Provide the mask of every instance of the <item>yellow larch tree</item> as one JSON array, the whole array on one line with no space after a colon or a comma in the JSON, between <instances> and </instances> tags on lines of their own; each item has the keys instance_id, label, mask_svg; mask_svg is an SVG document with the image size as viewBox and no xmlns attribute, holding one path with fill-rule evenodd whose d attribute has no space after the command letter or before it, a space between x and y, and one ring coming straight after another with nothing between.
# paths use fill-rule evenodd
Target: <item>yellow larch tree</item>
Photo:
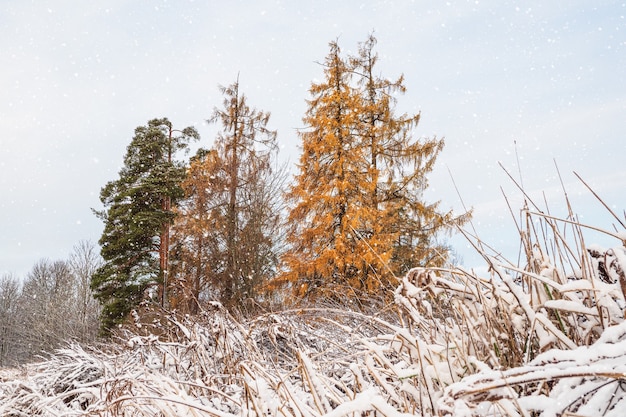
<instances>
[{"instance_id":1,"label":"yellow larch tree","mask_svg":"<svg viewBox=\"0 0 626 417\"><path fill-rule=\"evenodd\" d=\"M376 289L365 277L377 276L388 260L390 253L372 251L372 246L377 247L379 236L377 212L369 201L376 185L369 179L371 175L367 153L358 134L360 121L361 96L352 82L353 74L349 65L342 56L337 42L330 42L330 52L324 63L325 80L319 83L313 83L310 90L309 108L303 120L307 127L300 135L302 140L302 153L298 166L300 171L287 196L292 205L288 219L289 227L287 237L290 248L284 258L286 273L279 278L291 286L297 297L341 297L351 293Z\"/></svg>"},{"instance_id":2,"label":"yellow larch tree","mask_svg":"<svg viewBox=\"0 0 626 417\"><path fill-rule=\"evenodd\" d=\"M413 131L419 120L419 115L395 115L396 94L404 92L403 78L391 81L374 74L377 57L373 50L377 40L371 35L360 47L357 55L343 58L337 42L330 42L330 51L323 64L325 80L311 85L307 111L303 119L306 128L299 133L302 141L302 151L295 180L287 195L291 205L287 238L289 249L283 258L285 271L273 282L293 290L295 298L312 300L323 298L356 300L394 288L399 274L409 266L442 264L447 258L447 248L436 244L436 236L464 221L465 217L454 217L452 213L438 213L438 203L426 204L421 197L428 183L425 175L432 171L436 158L443 147L442 139L414 139Z\"/></svg>"},{"instance_id":3,"label":"yellow larch tree","mask_svg":"<svg viewBox=\"0 0 626 417\"><path fill-rule=\"evenodd\" d=\"M437 158L444 146L443 138L414 138L414 130L420 121L420 113L395 115L395 106L398 94L405 94L404 76L393 81L376 75L374 69L379 57L374 51L377 41L372 34L367 40L359 45L358 55L350 57L351 66L357 80L362 101L359 134L364 146L369 149L370 169L373 193L371 203L379 215L383 244L379 250L391 251L392 255L388 271L399 277L415 266L442 266L448 259L448 247L437 242L437 237L465 223L471 214L456 216L451 212L444 213L439 211L440 202L426 203L422 196L428 185L427 175L433 170Z\"/></svg>"}]
</instances>

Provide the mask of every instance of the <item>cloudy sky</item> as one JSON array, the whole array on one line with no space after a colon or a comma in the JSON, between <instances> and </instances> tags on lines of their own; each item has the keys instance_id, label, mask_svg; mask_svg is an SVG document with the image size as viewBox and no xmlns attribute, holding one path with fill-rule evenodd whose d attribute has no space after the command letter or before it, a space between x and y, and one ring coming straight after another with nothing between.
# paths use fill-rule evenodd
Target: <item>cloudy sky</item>
<instances>
[{"instance_id":1,"label":"cloudy sky","mask_svg":"<svg viewBox=\"0 0 626 417\"><path fill-rule=\"evenodd\" d=\"M310 82L323 76L320 65L328 51L328 42L337 39L344 52L353 52L372 30L378 39L379 71L389 79L405 74L407 91L397 104L400 111L423 113L416 137L445 137L446 146L430 179L429 201L441 200L441 208L462 211L463 203L475 210L474 225L482 239L515 258L519 241L503 193L518 211L522 200L499 163L519 179L531 195L548 201L553 215L566 215L556 164L575 209L583 220L607 228L612 223L605 210L572 174L577 172L620 214L626 207L626 6L623 1L439 1L163 1L113 1L99 2L3 0L0 5L0 272L24 276L39 258L65 259L79 240L98 241L103 226L90 210L99 207L98 191L108 181L115 179L134 128L155 117L167 117L178 127L196 125L208 147L216 131L204 122L221 102L218 86L232 83L239 74L241 88L253 106L271 112L270 128L278 130L282 159L295 162L299 156L296 129L301 127ZM468 267L481 262L460 238L451 239ZM613 241L598 236L599 244L618 245Z\"/></svg>"}]
</instances>

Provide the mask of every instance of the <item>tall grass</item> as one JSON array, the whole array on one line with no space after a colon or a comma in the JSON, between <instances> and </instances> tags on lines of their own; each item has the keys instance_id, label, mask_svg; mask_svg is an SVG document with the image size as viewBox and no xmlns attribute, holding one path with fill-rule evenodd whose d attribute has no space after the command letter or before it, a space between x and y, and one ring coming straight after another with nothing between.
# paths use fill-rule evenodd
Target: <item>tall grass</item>
<instances>
[{"instance_id":1,"label":"tall grass","mask_svg":"<svg viewBox=\"0 0 626 417\"><path fill-rule=\"evenodd\" d=\"M615 247L606 249L586 244L584 236L589 226L579 223L571 211L565 218L557 218L528 200L516 224L520 232L521 262L510 262L489 251L479 239L464 231L490 269L485 275L459 267L411 270L395 291L394 303L379 311L366 313L337 308L303 308L259 315L251 320L237 320L218 304L208 305L198 317L180 317L164 311L154 311L118 334L119 343L96 350L71 345L38 364L27 367L26 374L0 381L0 415L85 416L282 416L286 417L423 415L428 416L621 416L626 408L626 326L624 322L626 251L622 233L605 231L615 238Z\"/></svg>"}]
</instances>

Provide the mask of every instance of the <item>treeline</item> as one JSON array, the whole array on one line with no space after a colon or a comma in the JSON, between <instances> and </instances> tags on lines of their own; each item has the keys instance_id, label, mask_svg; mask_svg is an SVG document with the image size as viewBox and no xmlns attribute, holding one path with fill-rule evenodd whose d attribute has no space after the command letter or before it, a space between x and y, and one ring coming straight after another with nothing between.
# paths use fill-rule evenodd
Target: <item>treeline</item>
<instances>
[{"instance_id":1,"label":"treeline","mask_svg":"<svg viewBox=\"0 0 626 417\"><path fill-rule=\"evenodd\" d=\"M449 248L440 242L441 235L464 223L469 216L440 211L439 202L427 203L422 196L428 185L427 177L444 145L443 139L415 137L420 114L396 114L396 99L405 92L403 76L392 80L378 75L375 37L369 36L354 55L344 56L337 42L330 42L329 54L321 64L324 78L311 84L303 128L297 131L302 151L294 177L289 181L286 168L277 164L277 132L270 129L270 113L250 106L237 81L221 89L223 101L206 120L219 128L211 146L201 146L194 156L188 157L190 144L201 139L195 127L176 127L166 118L154 119L136 128L118 177L101 188L100 198L104 209L95 212L105 225L99 242L101 258L96 259L92 247L79 246L77 252L90 252L90 262L78 270L74 260L59 262L40 261L21 286L11 276L2 279L2 337L0 363L20 361L55 345L60 339L94 340L94 315L100 314L101 330L106 335L144 301L156 302L162 307L185 314L196 314L206 302L219 301L232 312L252 313L259 308L278 308L299 303L332 303L355 307L389 299L401 276L414 266L441 266L449 259ZM102 307L93 302L89 289Z\"/></svg>"},{"instance_id":2,"label":"treeline","mask_svg":"<svg viewBox=\"0 0 626 417\"><path fill-rule=\"evenodd\" d=\"M99 327L100 304L93 298L90 286L91 276L102 263L95 244L84 241L77 244L67 260L52 261L45 259L38 261L23 280L11 274L0 276L0 367L11 366L27 362L52 351L70 340L83 343L93 343L98 335Z\"/></svg>"},{"instance_id":3,"label":"treeline","mask_svg":"<svg viewBox=\"0 0 626 417\"><path fill-rule=\"evenodd\" d=\"M109 182L100 192L104 209L98 213L105 226L100 242L104 263L93 276L92 287L103 306L102 322L105 332L124 320L143 299L157 300L164 307L194 314L204 302L216 299L233 311L247 310L250 306L326 301L356 305L375 296L381 299L388 297L402 275L413 266L440 266L448 260L448 248L438 240L442 234L465 222L469 215L458 216L439 210L439 202L427 204L422 195L428 184L427 177L444 145L443 139L417 138L414 133L420 114L396 114L396 98L405 92L403 76L393 80L380 76L377 69L376 39L370 35L354 55L344 56L337 42L331 42L329 53L322 64L324 79L311 84L307 110L303 118L304 128L298 131L302 152L293 181L286 181L285 170L276 169L277 133L269 128L270 113L251 107L237 82L221 89L224 99L221 107L216 107L208 120L220 128L211 147L203 147L188 161L179 158L200 135L193 127L177 128L167 119L154 119L136 129L117 180Z\"/></svg>"}]
</instances>

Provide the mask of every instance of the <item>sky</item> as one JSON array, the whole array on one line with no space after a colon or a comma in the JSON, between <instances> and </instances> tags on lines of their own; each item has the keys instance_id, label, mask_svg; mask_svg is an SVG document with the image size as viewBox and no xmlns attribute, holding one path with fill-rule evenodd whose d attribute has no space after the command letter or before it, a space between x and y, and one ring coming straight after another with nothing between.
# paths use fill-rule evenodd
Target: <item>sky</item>
<instances>
[{"instance_id":1,"label":"sky","mask_svg":"<svg viewBox=\"0 0 626 417\"><path fill-rule=\"evenodd\" d=\"M414 138L444 137L446 145L430 178L426 201L440 201L441 209L462 213L465 207L474 209L473 226L481 238L509 258L516 258L520 240L506 201L517 217L524 201L505 169L538 201L547 201L552 215L567 216L562 183L580 221L609 229L615 221L573 174L578 173L622 219L626 208L626 3L622 1L360 1L198 1L112 0L101 2L3 0L0 4L0 188L0 273L24 277L39 259L66 259L80 240L97 242L104 227L91 211L102 208L98 197L101 187L116 178L135 128L156 117L168 117L176 127L196 126L202 137L201 146L210 147L216 131L205 122L222 102L218 86L231 84L239 77L240 87L252 107L272 113L268 126L278 131L281 160L294 164L299 156L297 129L302 127L310 83L323 77L321 65L335 39L345 53L353 53L372 31L376 37L380 74L391 80L404 73L407 92L398 99L397 112L422 113ZM455 235L448 239L466 267L479 267L483 263L464 238ZM588 239L604 246L618 246L620 241L599 234Z\"/></svg>"}]
</instances>

